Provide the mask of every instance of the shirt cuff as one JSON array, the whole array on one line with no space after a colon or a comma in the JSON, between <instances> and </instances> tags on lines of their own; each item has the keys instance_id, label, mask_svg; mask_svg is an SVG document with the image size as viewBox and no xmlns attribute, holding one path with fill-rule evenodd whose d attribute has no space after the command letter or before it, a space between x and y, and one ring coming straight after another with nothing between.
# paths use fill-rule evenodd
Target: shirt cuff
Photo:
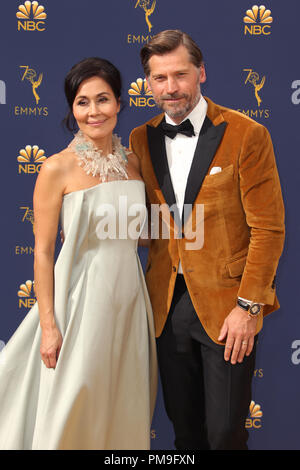
<instances>
[{"instance_id":1,"label":"shirt cuff","mask_svg":"<svg viewBox=\"0 0 300 470\"><path fill-rule=\"evenodd\" d=\"M248 303L249 305L253 303L254 302L247 299L241 298L243 297L238 297L239 299L243 301ZM260 303L258 303L262 306L263 306L266 304Z\"/></svg>"}]
</instances>

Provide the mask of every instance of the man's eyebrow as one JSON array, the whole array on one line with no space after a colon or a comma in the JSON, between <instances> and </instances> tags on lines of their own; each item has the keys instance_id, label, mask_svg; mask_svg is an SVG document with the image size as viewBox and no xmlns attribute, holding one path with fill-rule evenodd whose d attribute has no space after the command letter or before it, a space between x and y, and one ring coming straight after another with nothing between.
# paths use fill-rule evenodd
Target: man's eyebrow
<instances>
[{"instance_id":1,"label":"man's eyebrow","mask_svg":"<svg viewBox=\"0 0 300 470\"><path fill-rule=\"evenodd\" d=\"M181 73L187 73L188 71L188 69L179 69L173 72L174 74ZM152 75L153 78L160 76L164 76L167 74L163 72L157 72Z\"/></svg>"}]
</instances>

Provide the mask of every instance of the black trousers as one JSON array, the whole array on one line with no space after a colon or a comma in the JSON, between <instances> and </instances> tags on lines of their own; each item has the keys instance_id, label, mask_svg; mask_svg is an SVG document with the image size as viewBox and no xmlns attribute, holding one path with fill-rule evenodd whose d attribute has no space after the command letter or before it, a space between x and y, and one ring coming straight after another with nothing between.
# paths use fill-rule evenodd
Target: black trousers
<instances>
[{"instance_id":1,"label":"black trousers","mask_svg":"<svg viewBox=\"0 0 300 470\"><path fill-rule=\"evenodd\" d=\"M192 304L183 276L179 274L177 277L173 300L166 324L161 335L157 340L158 359L165 405L168 416L173 424L175 435L175 445L177 449L204 450L247 450L248 433L245 428L245 421L248 414L251 397L251 384L254 372L256 343L250 356L244 358L243 362L234 365L224 360L224 347L215 343L208 337L197 316Z\"/></svg>"}]
</instances>

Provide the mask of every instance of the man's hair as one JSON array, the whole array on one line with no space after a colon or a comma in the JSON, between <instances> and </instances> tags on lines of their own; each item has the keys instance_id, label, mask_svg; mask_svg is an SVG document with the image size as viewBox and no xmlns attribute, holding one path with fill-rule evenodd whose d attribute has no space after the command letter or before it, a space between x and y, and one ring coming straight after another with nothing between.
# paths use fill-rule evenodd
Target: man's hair
<instances>
[{"instance_id":1,"label":"man's hair","mask_svg":"<svg viewBox=\"0 0 300 470\"><path fill-rule=\"evenodd\" d=\"M150 74L149 60L154 55L163 55L176 49L181 45L185 46L189 54L191 62L198 68L200 67L203 61L203 56L199 47L189 35L179 30L166 30L159 33L152 38L149 43L143 46L140 53L142 65L144 70L145 76L149 76Z\"/></svg>"}]
</instances>

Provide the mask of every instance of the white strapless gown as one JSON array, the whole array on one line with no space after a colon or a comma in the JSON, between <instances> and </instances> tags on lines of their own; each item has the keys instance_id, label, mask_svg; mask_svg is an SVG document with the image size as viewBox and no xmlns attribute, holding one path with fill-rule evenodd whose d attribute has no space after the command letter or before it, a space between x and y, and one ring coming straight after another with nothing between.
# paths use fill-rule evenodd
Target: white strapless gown
<instances>
[{"instance_id":1,"label":"white strapless gown","mask_svg":"<svg viewBox=\"0 0 300 470\"><path fill-rule=\"evenodd\" d=\"M37 302L0 354L0 449L150 449L150 429L156 394L157 374L155 338L151 307L137 251L137 240L130 236L100 239L99 234L104 218L100 215L102 204L110 204L110 220L114 217L124 216L124 206L134 208L133 203L145 207L145 189L143 181L131 180L123 180L103 183L88 189L74 192L64 196L61 219L65 240L55 266L55 315L57 324L63 336L63 343L56 369L47 369L41 360L39 348L41 335ZM145 212L138 217L133 213L118 224L124 232L124 224L136 226L137 220L142 226L145 216Z\"/></svg>"}]
</instances>

